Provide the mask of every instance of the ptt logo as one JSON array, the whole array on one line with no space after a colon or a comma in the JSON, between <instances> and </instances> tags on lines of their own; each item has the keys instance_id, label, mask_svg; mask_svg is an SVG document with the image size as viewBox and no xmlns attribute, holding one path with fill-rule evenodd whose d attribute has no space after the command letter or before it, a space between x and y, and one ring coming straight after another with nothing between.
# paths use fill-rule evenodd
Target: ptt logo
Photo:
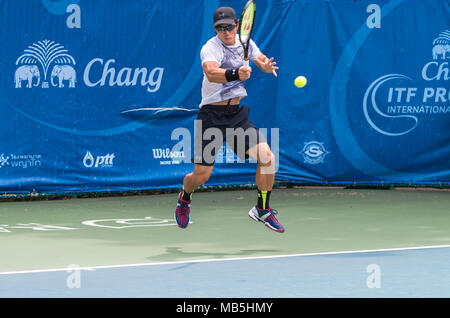
<instances>
[{"instance_id":1,"label":"ptt logo","mask_svg":"<svg viewBox=\"0 0 450 318\"><path fill-rule=\"evenodd\" d=\"M51 86L61 88L67 86L71 88L75 88L76 78L76 72L73 67L76 63L74 59L63 46L58 43L46 39L30 45L16 61L17 68L14 75L15 88L21 88L25 84L26 88L38 87L40 84L42 88L50 88L49 81Z\"/></svg>"},{"instance_id":2,"label":"ptt logo","mask_svg":"<svg viewBox=\"0 0 450 318\"><path fill-rule=\"evenodd\" d=\"M324 143L316 141L312 141L308 142L305 142L304 146L301 152L298 152L303 155L304 161L305 163L314 164L319 164L324 162L324 160L325 156L330 153L325 149L324 144Z\"/></svg>"},{"instance_id":3,"label":"ptt logo","mask_svg":"<svg viewBox=\"0 0 450 318\"><path fill-rule=\"evenodd\" d=\"M94 157L89 150L87 152L83 159L83 165L87 168L104 168L113 167L113 159L115 158L115 154L113 153L111 154L101 155Z\"/></svg>"}]
</instances>

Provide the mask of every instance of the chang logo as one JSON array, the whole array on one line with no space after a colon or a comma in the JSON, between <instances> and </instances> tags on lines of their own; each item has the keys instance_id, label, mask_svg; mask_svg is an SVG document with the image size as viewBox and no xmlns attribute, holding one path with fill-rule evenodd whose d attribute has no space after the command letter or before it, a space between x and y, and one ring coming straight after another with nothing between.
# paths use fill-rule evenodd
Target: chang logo
<instances>
[{"instance_id":1,"label":"chang logo","mask_svg":"<svg viewBox=\"0 0 450 318\"><path fill-rule=\"evenodd\" d=\"M15 88L21 88L24 81L26 88L38 87L40 84L42 88L48 88L50 82L53 87L65 87L64 83L67 83L68 87L75 88L76 78L76 74L75 70L72 66L76 64L74 59L63 46L58 43L46 39L33 44L28 47L21 56L19 56L15 63L18 67L15 72Z\"/></svg>"},{"instance_id":2,"label":"chang logo","mask_svg":"<svg viewBox=\"0 0 450 318\"><path fill-rule=\"evenodd\" d=\"M109 59L105 61L101 58L93 58L87 65L83 74L83 78L85 85L89 87L106 86L126 86L124 87L133 86L140 86L145 87L148 92L151 93L157 92L160 88L163 76L164 68L158 67L151 69L144 67L133 68L129 67L123 67L118 70L115 68L116 59Z\"/></svg>"},{"instance_id":3,"label":"chang logo","mask_svg":"<svg viewBox=\"0 0 450 318\"><path fill-rule=\"evenodd\" d=\"M323 143L316 141L312 141L308 142L305 142L304 146L301 152L298 152L303 155L304 161L306 163L312 164L316 164L323 163L324 161L325 156L330 153L325 149L325 148Z\"/></svg>"},{"instance_id":4,"label":"chang logo","mask_svg":"<svg viewBox=\"0 0 450 318\"><path fill-rule=\"evenodd\" d=\"M14 75L15 88L20 88L24 87L29 88L41 86L43 88L55 87L62 88L64 87L75 88L77 81L77 75L73 66L76 64L75 60L61 44L48 40L43 40L29 46L24 52L16 61L17 68ZM151 69L146 67L140 67L134 68L126 66L119 69L115 67L116 60L114 59L92 58L84 68L83 77L84 86L91 87L115 86L120 87L143 86L148 93L155 93L160 89L163 77L164 67L155 67Z\"/></svg>"},{"instance_id":5,"label":"chang logo","mask_svg":"<svg viewBox=\"0 0 450 318\"><path fill-rule=\"evenodd\" d=\"M448 60L450 56L450 30L446 30L438 35L433 41L432 54L432 60L425 63L420 72L421 76L418 80L402 74L387 74L379 77L371 83L365 92L362 105L364 116L371 128L382 135L393 137L405 135L416 129L421 120L429 116L444 116L450 114L450 91L448 82L450 78L450 70Z\"/></svg>"},{"instance_id":6,"label":"chang logo","mask_svg":"<svg viewBox=\"0 0 450 318\"><path fill-rule=\"evenodd\" d=\"M450 31L448 30L447 30L441 33L440 33L438 37L433 41L433 46L434 44L432 51L433 60L438 60L439 58L443 60L450 59Z\"/></svg>"}]
</instances>

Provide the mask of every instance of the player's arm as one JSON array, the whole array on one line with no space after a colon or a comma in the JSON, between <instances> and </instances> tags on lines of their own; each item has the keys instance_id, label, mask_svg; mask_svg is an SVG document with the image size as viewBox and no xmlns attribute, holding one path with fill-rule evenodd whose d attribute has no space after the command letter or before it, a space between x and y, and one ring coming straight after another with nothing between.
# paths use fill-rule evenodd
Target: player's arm
<instances>
[{"instance_id":1,"label":"player's arm","mask_svg":"<svg viewBox=\"0 0 450 318\"><path fill-rule=\"evenodd\" d=\"M224 69L219 66L218 62L214 61L207 61L202 64L203 70L209 82L220 83L224 83L228 81L234 77L236 81L238 79L243 81L247 80L250 76L251 72L251 68L240 67L239 69L235 70L228 70Z\"/></svg>"},{"instance_id":2,"label":"player's arm","mask_svg":"<svg viewBox=\"0 0 450 318\"><path fill-rule=\"evenodd\" d=\"M266 73L273 73L276 77L277 75L276 70L280 69L276 66L276 62L272 61L275 59L273 57L269 59L269 58L262 53L258 56L258 58L252 61L256 64L256 66Z\"/></svg>"}]
</instances>

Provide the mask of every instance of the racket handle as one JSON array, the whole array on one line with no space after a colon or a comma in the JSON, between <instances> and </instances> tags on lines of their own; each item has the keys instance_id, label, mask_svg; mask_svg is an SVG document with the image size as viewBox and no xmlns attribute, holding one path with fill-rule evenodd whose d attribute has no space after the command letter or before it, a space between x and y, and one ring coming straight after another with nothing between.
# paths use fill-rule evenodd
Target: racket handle
<instances>
[{"instance_id":1,"label":"racket handle","mask_svg":"<svg viewBox=\"0 0 450 318\"><path fill-rule=\"evenodd\" d=\"M245 67L249 67L249 60L244 60L243 63L244 68Z\"/></svg>"}]
</instances>

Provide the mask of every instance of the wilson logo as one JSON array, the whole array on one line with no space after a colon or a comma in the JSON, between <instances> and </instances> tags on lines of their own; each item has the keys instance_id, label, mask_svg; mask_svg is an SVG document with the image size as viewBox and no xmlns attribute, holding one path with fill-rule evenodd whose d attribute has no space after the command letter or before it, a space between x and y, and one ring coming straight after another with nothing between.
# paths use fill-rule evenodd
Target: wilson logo
<instances>
[{"instance_id":1,"label":"wilson logo","mask_svg":"<svg viewBox=\"0 0 450 318\"><path fill-rule=\"evenodd\" d=\"M185 155L184 151L178 151L172 150L168 148L163 149L161 148L154 148L153 150L152 148L153 154L153 158L156 159L160 160L160 165L164 165L179 164L185 159ZM167 160L162 160L164 159L169 159Z\"/></svg>"}]
</instances>

